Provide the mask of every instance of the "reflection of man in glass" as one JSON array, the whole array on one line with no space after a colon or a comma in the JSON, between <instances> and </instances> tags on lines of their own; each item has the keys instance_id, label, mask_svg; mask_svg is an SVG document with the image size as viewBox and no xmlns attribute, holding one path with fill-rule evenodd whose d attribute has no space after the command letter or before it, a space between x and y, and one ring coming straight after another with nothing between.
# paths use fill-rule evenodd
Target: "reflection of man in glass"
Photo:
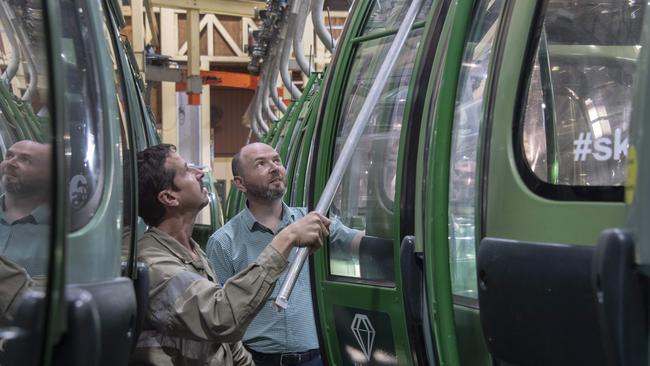
<instances>
[{"instance_id":1,"label":"reflection of man in glass","mask_svg":"<svg viewBox=\"0 0 650 366\"><path fill-rule=\"evenodd\" d=\"M232 166L235 184L239 190L245 193L247 198L247 207L210 237L207 247L207 252L219 279L225 280L252 263L270 241L294 222L307 214L304 208L290 207L283 203L283 197L286 191L286 171L281 161L280 155L270 146L262 143L254 143L245 146L233 158ZM276 312L270 304L276 298L279 286L274 289L269 301L269 305L263 307L251 324L244 337L244 343L251 352L256 365L260 366L285 364L311 366L322 365L313 311L308 265L304 265L291 295L288 311ZM362 233L345 227L337 220L332 220L330 226L330 243L347 247L346 253L357 250ZM290 263L296 256L293 250L289 258Z\"/></svg>"},{"instance_id":2,"label":"reflection of man in glass","mask_svg":"<svg viewBox=\"0 0 650 366\"><path fill-rule=\"evenodd\" d=\"M49 209L50 184L51 146L33 141L23 140L16 143L9 148L3 160L0 164L0 185L5 192L0 198L0 255L4 256L23 268L32 276L45 276L47 268L50 208Z\"/></svg>"}]
</instances>

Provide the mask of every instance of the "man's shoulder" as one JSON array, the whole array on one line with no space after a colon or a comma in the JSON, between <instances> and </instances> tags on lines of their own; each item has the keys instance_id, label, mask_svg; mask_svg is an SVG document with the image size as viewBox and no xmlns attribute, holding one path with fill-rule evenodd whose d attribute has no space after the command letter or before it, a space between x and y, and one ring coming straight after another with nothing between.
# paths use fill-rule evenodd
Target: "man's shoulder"
<instances>
[{"instance_id":1,"label":"man's shoulder","mask_svg":"<svg viewBox=\"0 0 650 366\"><path fill-rule=\"evenodd\" d=\"M235 216L231 219L218 229L210 236L208 244L212 243L221 245L232 241L240 225Z\"/></svg>"},{"instance_id":2,"label":"man's shoulder","mask_svg":"<svg viewBox=\"0 0 650 366\"><path fill-rule=\"evenodd\" d=\"M182 264L182 261L157 239L155 234L149 231L147 231L138 242L138 259L149 266L163 262Z\"/></svg>"}]
</instances>

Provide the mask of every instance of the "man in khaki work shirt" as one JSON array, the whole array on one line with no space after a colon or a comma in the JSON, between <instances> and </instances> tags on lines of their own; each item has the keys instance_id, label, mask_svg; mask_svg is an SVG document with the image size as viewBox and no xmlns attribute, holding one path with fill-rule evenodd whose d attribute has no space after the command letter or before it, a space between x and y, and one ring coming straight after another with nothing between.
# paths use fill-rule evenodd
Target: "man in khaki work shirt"
<instances>
[{"instance_id":1,"label":"man in khaki work shirt","mask_svg":"<svg viewBox=\"0 0 650 366\"><path fill-rule=\"evenodd\" d=\"M270 295L276 281L287 265L287 258L294 245L310 246L312 250L319 249L328 233L329 220L316 213L311 213L280 232L252 264L229 280L221 288L203 250L190 238L197 213L208 203L207 191L201 184L202 172L188 165L177 153L174 145L160 144L138 153L139 189L139 214L150 227L138 244L138 259L148 266L150 281L149 306L143 331L140 335L131 363L138 365L253 365L252 358L240 341L247 327Z\"/></svg>"}]
</instances>

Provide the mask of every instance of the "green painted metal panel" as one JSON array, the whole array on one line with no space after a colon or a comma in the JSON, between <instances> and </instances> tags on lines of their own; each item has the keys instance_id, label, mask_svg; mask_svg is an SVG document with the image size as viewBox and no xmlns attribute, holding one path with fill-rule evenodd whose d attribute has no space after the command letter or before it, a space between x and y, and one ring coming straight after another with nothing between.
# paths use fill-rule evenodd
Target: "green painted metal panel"
<instances>
[{"instance_id":1,"label":"green painted metal panel","mask_svg":"<svg viewBox=\"0 0 650 366\"><path fill-rule=\"evenodd\" d=\"M454 314L457 330L457 336L459 359L461 365L491 366L493 364L488 352L481 326L478 309L471 308L460 305L454 305Z\"/></svg>"},{"instance_id":2,"label":"green painted metal panel","mask_svg":"<svg viewBox=\"0 0 650 366\"><path fill-rule=\"evenodd\" d=\"M292 118L292 116L297 106L297 101L292 101L287 108L287 110L278 122L273 125L272 128L265 137L265 142L270 145L276 148L280 139L286 134L286 128L288 127L288 123Z\"/></svg>"},{"instance_id":3,"label":"green painted metal panel","mask_svg":"<svg viewBox=\"0 0 650 366\"><path fill-rule=\"evenodd\" d=\"M650 70L647 66L650 61L650 17L647 13L644 22L642 39L643 43L639 64L646 66L641 68L634 95L632 120L631 124L632 134L628 157L628 171L626 185L626 201L631 207L627 216L627 225L632 231L634 236L636 257L640 269L645 275L650 275L650 221L650 169L648 169L650 156L650 135L647 122L650 118L650 104L647 100L650 93Z\"/></svg>"},{"instance_id":4,"label":"green painted metal panel","mask_svg":"<svg viewBox=\"0 0 650 366\"><path fill-rule=\"evenodd\" d=\"M239 192L233 183L232 183L229 191L227 197L225 220L226 222L232 218L236 213L235 209L238 199Z\"/></svg>"},{"instance_id":5,"label":"green painted metal panel","mask_svg":"<svg viewBox=\"0 0 650 366\"><path fill-rule=\"evenodd\" d=\"M318 303L321 325L325 332L325 341L330 363L337 364L343 360L335 327L335 308L340 306L385 312L389 314L396 350L398 364L412 364L411 347L404 316L403 297L401 286L401 274L398 270L399 266L399 243L403 234L399 229L391 229L392 234L394 263L396 288L389 288L356 284L351 282L327 280L330 267L336 263L330 263L327 249L314 254L314 266L319 290ZM337 125L344 94L335 90L344 90L357 48L359 44L393 36L394 30L358 39L361 43L343 41L339 42L338 60L332 69L334 73L329 79L321 102L320 127L318 158L316 160L316 192L320 192L328 178L337 130ZM358 27L362 24L357 17L364 10L355 10L350 21L355 25L346 30L351 37L360 31ZM403 136L406 132L407 119L403 117L399 150L404 151L406 142ZM395 183L395 202L399 202L401 186L399 182L399 175L402 171L398 162L398 177ZM392 221L394 228L400 228L400 216L396 209L393 214ZM360 8L372 4L359 2L354 5ZM420 23L413 29L422 29L424 24ZM311 202L315 202L320 194L316 193Z\"/></svg>"},{"instance_id":6,"label":"green painted metal panel","mask_svg":"<svg viewBox=\"0 0 650 366\"><path fill-rule=\"evenodd\" d=\"M455 109L456 90L461 61L465 44L465 35L469 27L473 6L471 2L451 3L443 29L440 43L441 51L436 54L427 100L431 103L425 107L427 112L425 116L426 126L419 142L418 175L416 190L416 217L422 217L416 223L416 244L425 254L425 278L427 303L432 322L431 326L438 357L438 362L442 365L460 365L452 296L449 260L448 231L449 165L452 126Z\"/></svg>"},{"instance_id":7,"label":"green painted metal panel","mask_svg":"<svg viewBox=\"0 0 650 366\"><path fill-rule=\"evenodd\" d=\"M46 293L47 303L44 311L48 320L41 346L41 358L43 365L49 365L54 347L65 330L65 319L62 315L67 310L64 297L65 271L65 260L64 256L67 231L67 192L65 172L65 154L63 122L65 118L65 86L63 82L63 73L64 63L60 56L63 48L62 41L62 21L60 3L54 0L46 0L44 4L44 13L47 41L50 46L48 50L47 58L49 63L49 82L50 88L49 97L52 108L50 112L52 117L51 127L53 139L52 144L55 164L52 168L52 179L53 207L51 219L52 237L49 259L50 263Z\"/></svg>"},{"instance_id":8,"label":"green painted metal panel","mask_svg":"<svg viewBox=\"0 0 650 366\"><path fill-rule=\"evenodd\" d=\"M350 13L344 32L344 38L339 40L337 51L334 58L335 62L330 67L330 74L323 89L324 96L321 100L320 111L317 116L320 131L319 138L315 143L319 149L318 157L313 157L315 165L310 168L316 171L315 186L317 191L322 190L328 175L333 146L336 123L343 94L336 90L343 90L347 77L347 71L352 64L354 47L349 39L359 34L364 19L372 3L368 1L356 1ZM332 287L325 283L329 272L329 257L326 250L321 250L313 255L312 269L315 279L315 286L317 290L317 303L322 339L324 343L320 347L327 352L327 358L331 364L338 364L342 360L337 336L332 328L334 324L334 304L346 306L348 301L354 299L373 299L374 304L372 308L377 309L380 302L382 310L386 310L385 301L379 294L383 293L368 289L361 291L360 287L337 283ZM406 339L406 330L403 320L391 328L399 338ZM398 355L401 364L409 364L410 360L403 354ZM318 193L309 198L310 205L317 201ZM401 300L394 297L393 302L401 305ZM399 348L408 349L408 346Z\"/></svg>"},{"instance_id":9,"label":"green painted metal panel","mask_svg":"<svg viewBox=\"0 0 650 366\"><path fill-rule=\"evenodd\" d=\"M282 128L282 132L279 139L274 146L280 155L285 165L288 160L288 154L290 146L295 143L295 139L304 119L304 113L307 113L302 109L309 109L316 90L313 90L314 86L317 85L316 80L319 76L318 74L312 72L304 88L300 99L294 103L295 105L292 110L293 112L288 115L288 119L284 121L285 126Z\"/></svg>"},{"instance_id":10,"label":"green painted metal panel","mask_svg":"<svg viewBox=\"0 0 650 366\"><path fill-rule=\"evenodd\" d=\"M395 354L385 356L395 356L399 365L412 364L408 340L403 322L403 308L401 291L388 288L379 288L367 285L343 283L330 281L322 281L319 287L319 297L327 298L327 304L320 313L321 318L327 325L322 328L325 338L329 345L328 351L330 364L335 365L350 365L339 361L344 359L341 353L349 351L349 344L347 350L340 348L338 340L342 337L349 336L336 327L336 314L335 310L337 307L350 309L359 313L378 311L388 315L393 333L389 334L376 333L375 337L387 338L387 343L392 342L395 347ZM348 324L349 329L353 324ZM367 295L372 292L372 296Z\"/></svg>"},{"instance_id":11,"label":"green painted metal panel","mask_svg":"<svg viewBox=\"0 0 650 366\"><path fill-rule=\"evenodd\" d=\"M298 117L300 123L294 127L294 136L288 147L287 157L285 160L285 164L287 171L287 194L284 198L288 205L304 207L304 199L303 201L305 175L306 171L307 156L309 152L307 141L311 141L315 123L315 116L321 96L322 72L315 76L313 91L314 95L310 96L306 104L302 109Z\"/></svg>"},{"instance_id":12,"label":"green painted metal panel","mask_svg":"<svg viewBox=\"0 0 650 366\"><path fill-rule=\"evenodd\" d=\"M308 182L307 176L309 169L308 167L311 160L311 153L314 141L314 134L316 126L317 114L316 106L315 104L306 118L307 120L304 132L299 145L297 146L295 167L291 173L290 187L287 192L290 192L289 203L292 206L304 207L307 206L306 195L306 185ZM318 99L322 96L322 88L320 89Z\"/></svg>"}]
</instances>

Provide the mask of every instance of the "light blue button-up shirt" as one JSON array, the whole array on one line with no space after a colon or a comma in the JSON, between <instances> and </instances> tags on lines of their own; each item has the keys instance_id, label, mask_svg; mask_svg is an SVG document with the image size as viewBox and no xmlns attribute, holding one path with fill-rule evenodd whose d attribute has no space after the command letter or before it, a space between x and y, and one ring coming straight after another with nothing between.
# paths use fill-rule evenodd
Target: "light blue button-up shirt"
<instances>
[{"instance_id":1,"label":"light blue button-up shirt","mask_svg":"<svg viewBox=\"0 0 650 366\"><path fill-rule=\"evenodd\" d=\"M49 252L50 232L50 208L46 205L42 205L38 207L30 214L10 224L5 220L4 199L4 195L0 199L0 254L16 264L22 267L33 277L47 275L47 268Z\"/></svg>"},{"instance_id":2,"label":"light blue button-up shirt","mask_svg":"<svg viewBox=\"0 0 650 366\"><path fill-rule=\"evenodd\" d=\"M272 306L279 290L280 285L276 286L266 304L250 325L244 337L244 343L255 351L265 353L300 352L319 348L312 303L309 266L305 265L301 270L290 298L288 308L282 312L275 311ZM249 209L245 208L210 237L207 246L207 254L219 279L222 283L254 261L261 252L272 240L275 235L270 229L257 222ZM330 243L334 245L349 246L357 231L346 227L334 218L330 225ZM306 215L306 209L289 207L283 203L283 213L282 220L278 228L278 232L297 220ZM295 258L297 249L294 248L289 257L290 264ZM278 279L278 284L282 284L286 276L286 272Z\"/></svg>"}]
</instances>

